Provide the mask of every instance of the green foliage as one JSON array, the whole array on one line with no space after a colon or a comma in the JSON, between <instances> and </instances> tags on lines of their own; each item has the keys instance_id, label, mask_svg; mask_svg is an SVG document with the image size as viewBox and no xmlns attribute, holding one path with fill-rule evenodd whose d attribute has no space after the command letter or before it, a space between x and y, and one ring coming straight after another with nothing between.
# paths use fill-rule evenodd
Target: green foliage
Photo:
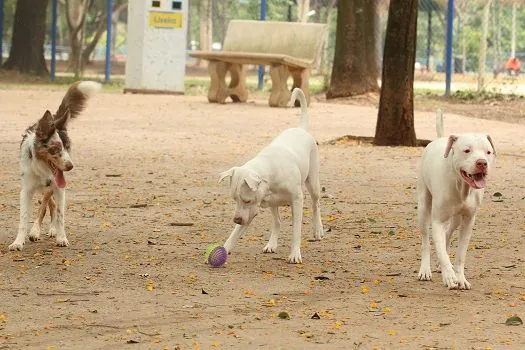
<instances>
[{"instance_id":1,"label":"green foliage","mask_svg":"<svg viewBox=\"0 0 525 350\"><path fill-rule=\"evenodd\" d=\"M457 12L454 24L453 56L458 57L462 54L461 43L461 36L465 35L466 57L466 71L477 71L478 67L481 29L481 21L483 2L468 1L462 14ZM495 22L500 27L501 33L502 62L497 62L501 64L509 58L511 47L511 19L512 7L510 3L502 0L495 0L491 13L491 18L489 25L487 68L492 70L496 49L494 40L497 29L493 25L492 16L495 16L495 6L499 6L501 10L499 21L495 18ZM446 6L443 6L443 13L432 12L432 34L433 38L431 49L435 64L443 64L446 44ZM417 51L416 56L419 63L426 63L427 49L428 12L420 11L418 21ZM516 52L525 52L525 5L520 5L517 11L517 27ZM458 19L458 15L462 16L461 25ZM456 5L461 2L456 1Z\"/></svg>"},{"instance_id":2,"label":"green foliage","mask_svg":"<svg viewBox=\"0 0 525 350\"><path fill-rule=\"evenodd\" d=\"M520 95L514 95L504 94L496 90L484 90L480 91L468 90L459 90L454 92L451 97L452 99L464 102L471 101L481 102L486 101L506 101L510 100L523 99L524 97Z\"/></svg>"}]
</instances>

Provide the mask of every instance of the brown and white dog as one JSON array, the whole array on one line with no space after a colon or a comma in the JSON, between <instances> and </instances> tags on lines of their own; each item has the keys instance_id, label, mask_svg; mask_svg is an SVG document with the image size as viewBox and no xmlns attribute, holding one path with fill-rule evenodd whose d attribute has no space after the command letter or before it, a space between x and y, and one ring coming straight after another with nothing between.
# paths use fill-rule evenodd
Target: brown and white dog
<instances>
[{"instance_id":1,"label":"brown and white dog","mask_svg":"<svg viewBox=\"0 0 525 350\"><path fill-rule=\"evenodd\" d=\"M29 221L32 210L32 198L35 192L42 192L43 196L38 213L38 217L29 234L29 240L34 241L39 240L43 219L49 206L51 224L48 234L52 237L56 237L57 246L67 246L68 242L64 228L65 193L66 181L63 173L74 169L70 154L71 143L67 133L67 125L70 119L77 117L84 108L87 100L101 88L99 83L88 81L75 83L69 88L54 116L48 109L38 122L27 129L23 135L20 150L21 184L20 201L20 220L18 233L14 242L9 246L9 250L21 250L26 240Z\"/></svg>"}]
</instances>

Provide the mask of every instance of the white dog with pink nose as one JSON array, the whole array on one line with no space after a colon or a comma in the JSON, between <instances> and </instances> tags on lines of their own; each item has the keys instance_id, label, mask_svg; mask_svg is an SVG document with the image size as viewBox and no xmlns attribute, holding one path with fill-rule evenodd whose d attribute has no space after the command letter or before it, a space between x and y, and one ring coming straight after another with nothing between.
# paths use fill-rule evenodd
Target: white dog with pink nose
<instances>
[{"instance_id":1,"label":"white dog with pink nose","mask_svg":"<svg viewBox=\"0 0 525 350\"><path fill-rule=\"evenodd\" d=\"M491 169L495 155L495 150L491 137L486 134L468 134L452 135L447 138L443 137L443 127L442 116L438 113L437 124L439 138L430 143L425 149L419 172L417 189L418 193L418 219L422 235L422 252L421 265L418 278L422 280L431 280L429 227L431 226L432 236L435 246L444 284L450 289L471 289L471 284L466 280L464 272L466 255L477 211L482 201L487 177ZM452 234L459 226L459 238L455 264L451 263L448 253Z\"/></svg>"}]
</instances>

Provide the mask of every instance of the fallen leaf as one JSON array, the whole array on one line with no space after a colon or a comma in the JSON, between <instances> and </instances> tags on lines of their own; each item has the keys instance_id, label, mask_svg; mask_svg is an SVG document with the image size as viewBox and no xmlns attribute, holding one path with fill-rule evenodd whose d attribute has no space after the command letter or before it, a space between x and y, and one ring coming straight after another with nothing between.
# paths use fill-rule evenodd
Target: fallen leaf
<instances>
[{"instance_id":1,"label":"fallen leaf","mask_svg":"<svg viewBox=\"0 0 525 350\"><path fill-rule=\"evenodd\" d=\"M365 285L363 285L359 288L361 289L361 293L364 294L368 293L369 291L368 287Z\"/></svg>"},{"instance_id":2,"label":"fallen leaf","mask_svg":"<svg viewBox=\"0 0 525 350\"><path fill-rule=\"evenodd\" d=\"M282 319L290 320L290 316L288 312L284 311L281 311L278 315L279 318Z\"/></svg>"},{"instance_id":3,"label":"fallen leaf","mask_svg":"<svg viewBox=\"0 0 525 350\"><path fill-rule=\"evenodd\" d=\"M516 326L523 325L523 322L521 318L516 315L513 316L508 318L505 322L506 325L509 326Z\"/></svg>"}]
</instances>

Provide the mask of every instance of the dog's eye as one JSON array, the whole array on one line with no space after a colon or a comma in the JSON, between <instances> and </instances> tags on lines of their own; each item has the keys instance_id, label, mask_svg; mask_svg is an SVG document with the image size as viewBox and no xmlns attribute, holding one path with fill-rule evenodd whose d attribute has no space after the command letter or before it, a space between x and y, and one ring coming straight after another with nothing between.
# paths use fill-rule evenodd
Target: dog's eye
<instances>
[{"instance_id":1,"label":"dog's eye","mask_svg":"<svg viewBox=\"0 0 525 350\"><path fill-rule=\"evenodd\" d=\"M492 152L491 151L487 151L487 153L489 156Z\"/></svg>"},{"instance_id":2,"label":"dog's eye","mask_svg":"<svg viewBox=\"0 0 525 350\"><path fill-rule=\"evenodd\" d=\"M464 153L470 153L470 149L466 149L465 151L464 149Z\"/></svg>"}]
</instances>

